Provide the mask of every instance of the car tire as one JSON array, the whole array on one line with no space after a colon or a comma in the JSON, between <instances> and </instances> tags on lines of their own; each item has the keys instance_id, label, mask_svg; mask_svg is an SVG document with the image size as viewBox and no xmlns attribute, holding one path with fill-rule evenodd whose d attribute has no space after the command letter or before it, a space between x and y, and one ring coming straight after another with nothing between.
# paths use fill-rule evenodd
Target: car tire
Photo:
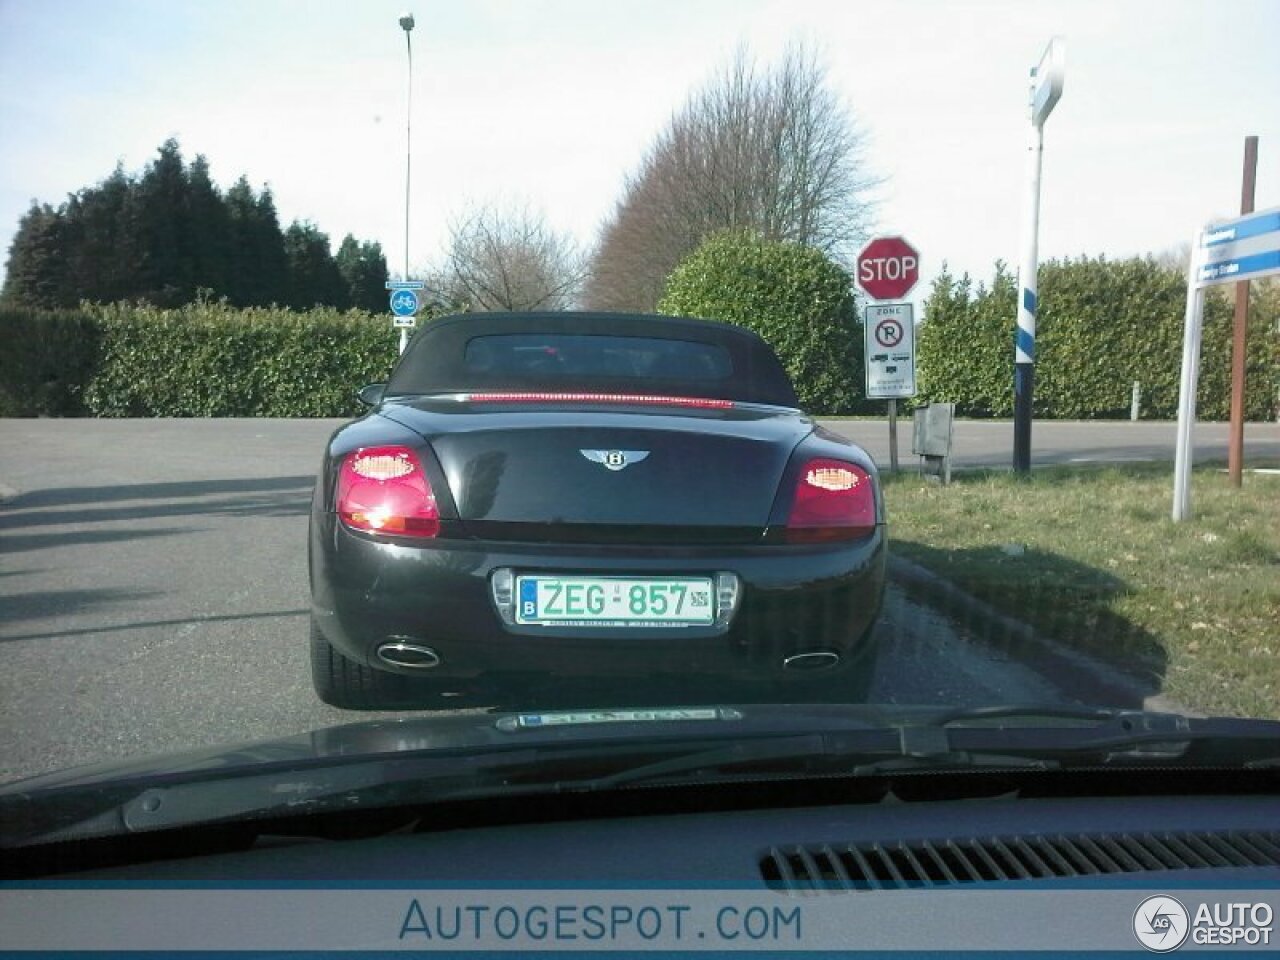
<instances>
[{"instance_id":1,"label":"car tire","mask_svg":"<svg viewBox=\"0 0 1280 960\"><path fill-rule=\"evenodd\" d=\"M428 679L407 677L363 665L343 655L326 639L313 617L310 624L310 655L313 686L318 697L326 704L348 710L377 710L422 709L434 706L439 685Z\"/></svg>"}]
</instances>

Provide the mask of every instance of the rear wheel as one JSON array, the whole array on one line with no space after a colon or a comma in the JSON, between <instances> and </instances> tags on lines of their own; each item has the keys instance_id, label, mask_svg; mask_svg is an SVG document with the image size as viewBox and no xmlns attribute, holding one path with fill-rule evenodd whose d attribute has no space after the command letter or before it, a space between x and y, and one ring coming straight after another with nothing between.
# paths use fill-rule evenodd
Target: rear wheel
<instances>
[{"instance_id":1,"label":"rear wheel","mask_svg":"<svg viewBox=\"0 0 1280 960\"><path fill-rule=\"evenodd\" d=\"M327 704L348 710L384 710L433 708L438 706L440 683L430 678L414 678L375 669L352 660L335 649L324 636L313 618L310 625L310 655L313 685L318 697Z\"/></svg>"}]
</instances>

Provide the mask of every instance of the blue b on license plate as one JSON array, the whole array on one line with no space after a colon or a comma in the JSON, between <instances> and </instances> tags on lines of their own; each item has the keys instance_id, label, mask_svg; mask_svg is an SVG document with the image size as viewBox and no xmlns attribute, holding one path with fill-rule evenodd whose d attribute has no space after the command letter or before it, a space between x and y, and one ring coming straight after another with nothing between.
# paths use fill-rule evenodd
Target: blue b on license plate
<instances>
[{"instance_id":1,"label":"blue b on license plate","mask_svg":"<svg viewBox=\"0 0 1280 960\"><path fill-rule=\"evenodd\" d=\"M631 578L562 576L522 576L517 578L517 622L521 624L545 624L611 626L667 626L710 625L716 616L712 579L695 577Z\"/></svg>"}]
</instances>

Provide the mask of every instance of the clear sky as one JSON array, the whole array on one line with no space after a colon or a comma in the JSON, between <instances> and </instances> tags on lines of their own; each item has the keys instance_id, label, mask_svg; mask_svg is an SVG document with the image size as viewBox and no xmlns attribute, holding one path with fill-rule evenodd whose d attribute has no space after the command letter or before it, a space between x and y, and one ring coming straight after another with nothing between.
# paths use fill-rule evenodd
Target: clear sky
<instances>
[{"instance_id":1,"label":"clear sky","mask_svg":"<svg viewBox=\"0 0 1280 960\"><path fill-rule=\"evenodd\" d=\"M0 241L6 246L31 198L52 202L107 175L118 161L139 170L166 136L178 137L188 158L204 152L224 188L242 173L273 188L282 219L309 218L337 241L347 232L382 243L394 271L402 266L407 54L397 19L407 1L415 4L411 261L415 268L438 254L448 219L472 201L526 202L588 245L617 198L624 176L684 97L744 42L766 62L792 37L814 42L830 67L832 80L868 134L870 168L886 180L877 193L879 232L904 234L920 248L927 277L943 262L986 278L998 257L1016 265L1024 173L1026 75L1054 33L1067 41L1066 93L1047 126L1041 225L1041 256L1146 253L1186 243L1198 221L1238 211L1243 137L1260 135L1259 208L1280 203L1280 0L1123 0L876 2L869 0L453 0L0 0Z\"/></svg>"}]
</instances>

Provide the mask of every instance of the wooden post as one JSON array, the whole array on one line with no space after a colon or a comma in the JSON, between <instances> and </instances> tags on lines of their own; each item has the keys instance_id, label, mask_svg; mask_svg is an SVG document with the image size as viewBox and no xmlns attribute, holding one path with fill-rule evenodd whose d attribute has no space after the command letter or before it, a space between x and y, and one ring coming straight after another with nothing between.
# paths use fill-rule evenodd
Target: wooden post
<instances>
[{"instance_id":1,"label":"wooden post","mask_svg":"<svg viewBox=\"0 0 1280 960\"><path fill-rule=\"evenodd\" d=\"M1245 410L1248 311L1250 284L1248 279L1235 284L1234 335L1233 339L1228 464L1229 483L1237 488L1242 485L1244 428ZM1254 212L1258 136L1248 136L1245 141L1244 165L1241 202L1241 215Z\"/></svg>"}]
</instances>

